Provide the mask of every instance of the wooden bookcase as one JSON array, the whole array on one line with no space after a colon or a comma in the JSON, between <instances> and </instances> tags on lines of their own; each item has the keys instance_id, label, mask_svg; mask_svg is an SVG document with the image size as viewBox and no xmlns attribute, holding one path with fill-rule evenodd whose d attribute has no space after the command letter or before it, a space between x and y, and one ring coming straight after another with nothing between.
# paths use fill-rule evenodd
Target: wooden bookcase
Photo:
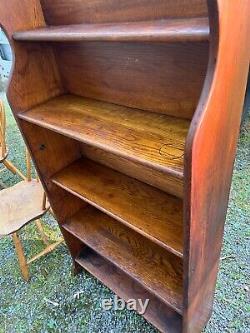
<instances>
[{"instance_id":1,"label":"wooden bookcase","mask_svg":"<svg viewBox=\"0 0 250 333\"><path fill-rule=\"evenodd\" d=\"M20 129L28 146L73 259L75 270L86 269L126 301L131 298L151 300L144 317L162 332L200 332L210 317L223 235L223 231L250 55L248 14L250 10L250 1L206 0L122 0L85 0L9 0L0 2L0 21L10 41L15 59L8 91L8 98Z\"/></svg>"}]
</instances>

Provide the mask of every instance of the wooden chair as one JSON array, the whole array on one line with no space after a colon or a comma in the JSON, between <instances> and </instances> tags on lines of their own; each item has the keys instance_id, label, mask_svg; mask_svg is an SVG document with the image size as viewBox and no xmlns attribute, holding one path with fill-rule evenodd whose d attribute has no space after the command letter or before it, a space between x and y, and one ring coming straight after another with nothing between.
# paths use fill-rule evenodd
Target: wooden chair
<instances>
[{"instance_id":1,"label":"wooden chair","mask_svg":"<svg viewBox=\"0 0 250 333\"><path fill-rule=\"evenodd\" d=\"M31 164L30 155L26 149L26 156L27 176L24 180L9 188L0 191L0 236L12 235L17 254L21 272L24 279L28 281L30 277L28 266L30 264L44 255L55 249L62 241L62 239L54 243L50 244L48 239L43 229L42 224L41 217L48 211L50 207L46 199L45 193L38 179L32 179L31 174ZM37 228L46 247L45 249L30 259L26 260L22 244L18 234L19 230L32 221L35 221Z\"/></svg>"},{"instance_id":2,"label":"wooden chair","mask_svg":"<svg viewBox=\"0 0 250 333\"><path fill-rule=\"evenodd\" d=\"M10 171L14 174L18 174L21 178L25 180L27 178L8 160L7 159L8 155L8 151L6 143L6 117L4 104L0 99L0 164L4 164L4 168L0 169L0 173L4 171L6 167Z\"/></svg>"}]
</instances>

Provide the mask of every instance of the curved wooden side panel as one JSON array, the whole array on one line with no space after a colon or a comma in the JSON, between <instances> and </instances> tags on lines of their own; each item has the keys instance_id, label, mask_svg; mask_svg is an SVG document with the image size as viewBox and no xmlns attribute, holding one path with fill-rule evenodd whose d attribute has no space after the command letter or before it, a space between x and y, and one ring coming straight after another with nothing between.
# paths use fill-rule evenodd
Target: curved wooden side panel
<instances>
[{"instance_id":1,"label":"curved wooden side panel","mask_svg":"<svg viewBox=\"0 0 250 333\"><path fill-rule=\"evenodd\" d=\"M250 50L249 37L250 33L249 24L250 0L237 1L219 0L208 0L210 15L210 25L212 29L210 60L207 76L201 99L192 122L186 143L185 164L185 222L186 226L185 259L184 332L198 333L206 323L211 313L214 292L217 274L225 220L236 148L248 70Z\"/></svg>"},{"instance_id":2,"label":"curved wooden side panel","mask_svg":"<svg viewBox=\"0 0 250 333\"><path fill-rule=\"evenodd\" d=\"M14 57L11 79L8 88L8 98L14 112L24 111L55 96L60 95L63 91L61 85L60 78L52 47L50 46L43 47L37 44L27 43L24 44L15 42L12 38L12 34L16 31L27 29L32 29L45 26L44 18L39 0L7 0L9 1L0 0L0 24L6 33L11 45Z\"/></svg>"}]
</instances>

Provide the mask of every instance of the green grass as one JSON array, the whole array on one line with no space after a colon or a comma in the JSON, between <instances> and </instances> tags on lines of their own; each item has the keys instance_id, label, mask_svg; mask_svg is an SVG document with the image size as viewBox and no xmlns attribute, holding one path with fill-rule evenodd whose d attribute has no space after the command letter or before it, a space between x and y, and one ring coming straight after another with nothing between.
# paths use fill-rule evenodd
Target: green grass
<instances>
[{"instance_id":1,"label":"green grass","mask_svg":"<svg viewBox=\"0 0 250 333\"><path fill-rule=\"evenodd\" d=\"M31 269L31 283L25 283L21 278L13 245L9 236L0 240L0 333L49 332L77 333L81 332L140 333L152 333L157 331L141 317L132 311L102 311L100 304L103 298L112 298L114 294L89 274L85 272L75 277L71 274L71 260L67 249L63 244L54 252L32 264ZM213 315L204 332L208 333L237 332L249 332L250 323L248 315L250 311L249 302L249 294L247 283L249 276L249 268L248 253L250 234L249 222L250 212L250 186L249 182L250 166L250 120L248 115L240 135L226 224L222 257L216 291ZM9 159L24 172L24 144L15 122L8 107L7 111L8 133L7 139L10 152ZM33 255L42 248L42 243L33 225L29 225L21 233L27 255ZM46 216L46 230L51 240L57 239L60 235L57 225L50 216ZM18 177L12 175L7 170L1 174L0 179L7 187L18 181ZM75 297L79 291L79 298Z\"/></svg>"}]
</instances>

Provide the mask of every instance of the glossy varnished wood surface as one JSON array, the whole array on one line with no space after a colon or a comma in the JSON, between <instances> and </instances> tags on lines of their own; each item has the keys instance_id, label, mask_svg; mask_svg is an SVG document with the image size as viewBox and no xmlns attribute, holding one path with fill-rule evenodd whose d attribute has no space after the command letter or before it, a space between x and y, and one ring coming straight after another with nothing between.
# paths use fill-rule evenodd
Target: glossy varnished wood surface
<instances>
[{"instance_id":1,"label":"glossy varnished wood surface","mask_svg":"<svg viewBox=\"0 0 250 333\"><path fill-rule=\"evenodd\" d=\"M165 172L177 178L182 178L183 174L183 160L185 139L189 126L189 121L183 120L154 113L144 112L140 110L130 109L116 105L70 95L67 95L59 97L19 115L20 118L38 125L55 131L81 141L130 159L137 161L141 163Z\"/></svg>"},{"instance_id":2,"label":"glossy varnished wood surface","mask_svg":"<svg viewBox=\"0 0 250 333\"><path fill-rule=\"evenodd\" d=\"M96 277L120 297L126 301L130 299L140 299L144 302L148 299L150 299L147 309L144 315L145 319L149 320L149 322L154 322L154 324L161 332L176 333L181 333L182 317L169 307L167 307L164 303L160 303L158 299L150 293L138 283L118 268L87 247L76 260L81 266Z\"/></svg>"},{"instance_id":3,"label":"glossy varnished wood surface","mask_svg":"<svg viewBox=\"0 0 250 333\"><path fill-rule=\"evenodd\" d=\"M71 0L41 0L42 5L46 22L50 25L72 24L91 23L116 22L137 21L142 21L169 18L177 18L194 17L207 16L207 8L205 0L178 0L178 4L175 0L136 0L138 1L130 0L104 0L87 1Z\"/></svg>"},{"instance_id":4,"label":"glossy varnished wood surface","mask_svg":"<svg viewBox=\"0 0 250 333\"><path fill-rule=\"evenodd\" d=\"M54 183L91 204L152 240L168 250L181 257L183 249L182 238L183 240L182 208L182 200L173 197L146 184L140 182L99 164L93 162L86 159L82 159L72 164L57 174L51 179Z\"/></svg>"},{"instance_id":5,"label":"glossy varnished wood surface","mask_svg":"<svg viewBox=\"0 0 250 333\"><path fill-rule=\"evenodd\" d=\"M190 19L160 20L156 21L117 23L71 25L61 26L50 26L43 28L25 31L22 31L14 33L13 38L18 41L52 41L59 42L66 41L70 42L89 41L124 41L147 42L180 42L207 41L209 38L209 27L207 18L192 18Z\"/></svg>"},{"instance_id":6,"label":"glossy varnished wood surface","mask_svg":"<svg viewBox=\"0 0 250 333\"><path fill-rule=\"evenodd\" d=\"M152 243L137 233L116 221L107 215L90 206L88 206L79 212L66 222L63 226L67 231L71 233L97 252L129 275L150 292L158 297L163 302L170 306L180 313L182 310L182 260L178 258Z\"/></svg>"},{"instance_id":7,"label":"glossy varnished wood surface","mask_svg":"<svg viewBox=\"0 0 250 333\"><path fill-rule=\"evenodd\" d=\"M182 118L191 119L197 105L204 81L208 62L208 42L182 43L143 43L115 42L111 43L103 42L92 42L88 43L55 43L54 49L57 55L57 63L60 69L62 80L65 88L69 93L139 109L162 113Z\"/></svg>"}]
</instances>

